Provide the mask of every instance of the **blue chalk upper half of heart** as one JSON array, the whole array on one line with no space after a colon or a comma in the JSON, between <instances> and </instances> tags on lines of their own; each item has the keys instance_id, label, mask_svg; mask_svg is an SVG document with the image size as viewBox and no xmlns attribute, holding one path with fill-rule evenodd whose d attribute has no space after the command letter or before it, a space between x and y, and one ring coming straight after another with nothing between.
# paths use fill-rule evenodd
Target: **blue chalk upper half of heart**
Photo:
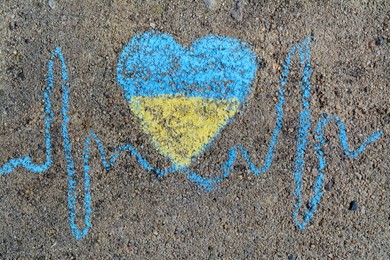
<instances>
[{"instance_id":1,"label":"blue chalk upper half of heart","mask_svg":"<svg viewBox=\"0 0 390 260\"><path fill-rule=\"evenodd\" d=\"M251 91L251 86L256 74L256 56L251 46L234 38L210 35L194 41L190 47L186 48L176 42L172 36L152 31L139 35L134 36L124 48L119 58L117 68L117 82L125 92L125 96L128 101L134 96L182 95L188 97L199 97L215 99L224 99L237 98L241 103Z\"/></svg>"}]
</instances>

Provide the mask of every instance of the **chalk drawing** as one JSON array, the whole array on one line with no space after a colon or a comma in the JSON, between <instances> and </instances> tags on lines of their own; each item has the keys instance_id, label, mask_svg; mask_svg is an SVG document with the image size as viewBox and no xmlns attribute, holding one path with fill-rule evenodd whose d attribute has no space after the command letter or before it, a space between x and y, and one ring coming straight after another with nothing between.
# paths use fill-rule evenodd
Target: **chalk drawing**
<instances>
[{"instance_id":1,"label":"chalk drawing","mask_svg":"<svg viewBox=\"0 0 390 260\"><path fill-rule=\"evenodd\" d=\"M207 36L196 41L187 49L178 44L170 35L150 31L144 34L135 36L124 48L119 58L117 69L117 81L124 91L131 109L141 120L144 131L152 137L152 141L158 151L172 160L173 164L181 167L190 165L192 157L199 155L236 113L240 105L251 91L250 85L255 77L256 67L256 56L249 45L232 38L216 36Z\"/></svg>"},{"instance_id":2,"label":"chalk drawing","mask_svg":"<svg viewBox=\"0 0 390 260\"><path fill-rule=\"evenodd\" d=\"M248 45L229 38L211 36L200 39L186 51L168 35L148 32L142 36L136 36L125 48L118 62L117 79L119 84L125 92L125 96L134 112L143 122L145 131L156 138L157 146L163 153L172 159L172 166L166 169L159 169L150 165L148 161L141 156L131 144L117 146L109 157L101 140L92 132L86 137L83 160L84 178L84 226L81 230L76 224L76 187L74 159L68 130L69 114L69 80L66 64L61 50L58 46L51 55L48 64L47 84L44 95L46 159L42 164L34 164L29 156L11 159L0 167L0 175L6 175L21 167L35 173L43 173L53 165L52 157L51 124L55 116L51 108L52 91L54 87L54 70L55 60L60 63L61 75L62 105L61 109L63 148L68 178L68 213L71 232L77 240L84 238L91 227L92 200L90 187L89 162L91 144L95 144L99 153L102 166L108 171L113 167L117 159L126 152L134 156L141 167L161 177L176 172L184 174L191 182L208 191L212 190L231 174L239 151L255 176L259 176L270 168L273 160L274 152L283 123L283 106L285 101L284 92L293 58L297 57L302 70L301 89L302 93L297 140L296 156L294 162L294 210L292 218L299 229L304 229L314 216L323 193L324 175L326 160L322 148L325 142L324 132L326 125L334 121L338 127L340 144L346 156L356 158L365 150L367 146L380 138L382 131L377 131L366 138L355 151L348 146L345 124L336 116L322 115L316 126L314 149L317 155L318 170L308 208L302 212L302 181L305 164L305 154L308 146L311 123L310 96L310 79L312 71L310 65L310 36L292 47L288 52L283 67L275 110L275 126L262 167L257 167L252 161L248 151L239 145L233 146L228 152L228 158L221 168L221 174L216 177L207 178L186 168L194 156L199 153L232 117L244 102L251 90L250 85L255 75L252 52ZM198 116L210 126L202 125L198 123L191 126L193 130L202 132L202 137L193 141L186 149L193 152L184 152L166 144L172 137L161 125L162 118L166 118L171 126L177 126L177 131L182 131L183 138L193 138L190 132L183 130L188 122ZM208 75L208 70L202 70L208 63L201 58L207 57L231 67L220 74ZM223 55L232 55L237 58L248 59L243 64L225 61ZM152 53L155 48L159 48L158 58L147 57L146 53ZM177 50L189 61L178 64ZM181 78L184 73L179 70L194 71L193 76ZM146 48L142 51L137 53L130 48ZM167 72L177 71L172 74L161 73L165 68ZM225 76L231 78L223 84L218 83L225 80ZM161 114L155 117L151 111L155 111ZM171 50L165 53L162 45ZM216 53L211 55L202 48ZM207 80L217 83L207 85ZM140 58L128 58L130 54ZM202 76L196 76L196 69ZM161 74L149 74L157 71ZM206 110L199 111L200 106ZM207 56L198 55L203 52ZM183 68L177 65L184 64ZM234 71L235 66L240 66Z\"/></svg>"}]
</instances>

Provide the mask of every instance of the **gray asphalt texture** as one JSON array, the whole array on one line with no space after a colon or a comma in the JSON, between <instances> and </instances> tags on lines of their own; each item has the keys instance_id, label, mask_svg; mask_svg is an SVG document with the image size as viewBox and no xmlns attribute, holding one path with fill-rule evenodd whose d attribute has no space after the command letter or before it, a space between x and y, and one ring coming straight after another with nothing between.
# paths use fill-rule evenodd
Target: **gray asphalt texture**
<instances>
[{"instance_id":1,"label":"gray asphalt texture","mask_svg":"<svg viewBox=\"0 0 390 260\"><path fill-rule=\"evenodd\" d=\"M85 239L76 241L70 232L67 213L67 177L62 149L61 121L56 117L53 127L53 167L43 174L33 174L21 168L6 176L0 176L0 258L10 259L25 258L81 259L85 258L150 259L257 259L261 258L302 259L312 258L325 259L384 259L389 257L390 240L389 217L390 179L389 152L390 114L390 1L260 1L248 0L243 3L232 1L111 1L22 1L0 0L0 164L19 156L31 154L37 163L44 160L43 92L45 87L46 66L50 55L56 46L61 46L68 66L71 86L70 134L75 153L79 184L81 180L83 140L89 130L94 130L107 146L130 143L155 166L168 167L170 162L158 153L140 127L139 121L129 109L122 92L116 82L115 70L119 54L131 37L153 29L170 34L184 46L201 37L211 34L235 37L252 45L263 66L259 69L253 87L253 95L246 106L224 130L214 143L190 168L206 176L214 176L225 161L229 147L240 144L250 151L257 165L261 165L275 124L274 115L275 102L283 61L289 49L310 34L316 41L311 46L313 69L311 99L313 126L322 113L339 116L346 125L351 146L356 147L373 131L383 130L382 138L354 160L345 156L338 142L337 128L333 123L326 131L327 144L324 149L327 160L324 195L311 225L304 231L298 231L292 220L293 204L293 164L300 107L299 70L295 65L286 91L285 120L271 169L261 176L255 178L241 157L236 164L233 174L214 191L207 192L192 184L180 172L161 179L141 168L131 156L123 156L111 171L105 171L100 164L96 150L93 150L91 175L93 204L92 227ZM304 200L309 198L316 170L317 160L313 149L314 137L311 135L304 180ZM61 92L57 89L54 94L53 109L59 115ZM81 226L82 211L78 211Z\"/></svg>"}]
</instances>

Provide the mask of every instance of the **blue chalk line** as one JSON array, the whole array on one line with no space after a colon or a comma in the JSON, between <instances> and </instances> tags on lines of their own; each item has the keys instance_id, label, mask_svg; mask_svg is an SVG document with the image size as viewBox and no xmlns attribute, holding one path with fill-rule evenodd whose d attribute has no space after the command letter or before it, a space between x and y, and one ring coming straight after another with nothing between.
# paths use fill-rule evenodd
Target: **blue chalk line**
<instances>
[{"instance_id":1,"label":"blue chalk line","mask_svg":"<svg viewBox=\"0 0 390 260\"><path fill-rule=\"evenodd\" d=\"M84 228L80 230L76 224L76 198L77 198L74 161L68 129L68 123L70 119L68 115L69 107L69 85L66 64L61 50L58 46L51 55L48 65L47 85L44 94L46 161L42 164L34 164L29 156L11 159L0 167L0 175L9 174L18 167L23 167L27 170L36 173L42 173L48 170L52 165L51 126L54 116L51 106L52 90L54 86L54 65L56 58L60 63L61 67L62 111L62 126L63 146L68 176L68 212L71 231L77 240L85 237L92 225L90 219L92 212L92 203L90 185L90 173L89 158L91 147L91 142L94 142L99 153L102 166L108 171L113 167L116 161L124 152L128 152L136 158L140 166L146 170L154 172L159 178L174 172L183 172L189 180L209 192L230 175L239 151L255 176L259 176L269 169L273 160L274 151L283 124L284 87L286 85L292 60L298 51L299 64L303 67L301 83L302 95L301 101L302 109L299 115L299 126L297 140L296 156L294 162L294 206L293 219L299 229L304 229L314 216L323 193L324 179L323 171L327 165L322 148L325 143L324 130L326 125L334 121L338 127L340 144L344 152L348 157L355 158L364 151L367 146L380 138L382 131L378 131L366 138L356 150L349 149L345 126L337 116L322 115L315 130L315 141L314 148L316 152L318 161L318 171L308 209L304 213L300 221L300 210L302 206L302 181L305 163L305 153L307 149L309 131L311 126L310 97L310 79L312 71L310 67L310 51L309 46L311 39L309 35L305 40L292 47L287 54L280 80L281 87L278 91L278 101L276 105L276 123L264 162L263 167L258 167L253 163L247 150L238 145L231 148L228 154L228 159L221 168L222 174L216 177L206 178L188 169L175 166L165 169L159 169L152 166L129 143L115 148L111 156L107 157L104 145L94 132L90 132L89 136L85 138L85 145L83 158L84 170L84 201L83 205L84 213Z\"/></svg>"}]
</instances>

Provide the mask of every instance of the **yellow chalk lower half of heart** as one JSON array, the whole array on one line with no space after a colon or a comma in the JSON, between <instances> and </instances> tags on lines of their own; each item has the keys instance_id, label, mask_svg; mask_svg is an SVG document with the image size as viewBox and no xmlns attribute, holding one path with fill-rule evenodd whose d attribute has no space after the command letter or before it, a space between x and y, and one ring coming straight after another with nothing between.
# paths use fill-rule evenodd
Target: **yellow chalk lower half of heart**
<instances>
[{"instance_id":1,"label":"yellow chalk lower half of heart","mask_svg":"<svg viewBox=\"0 0 390 260\"><path fill-rule=\"evenodd\" d=\"M236 113L239 107L239 102L237 99L217 100L199 97L191 97L164 95L153 97L140 96L131 98L130 108L141 121L143 131L150 135L153 143L157 149L161 154L170 158L175 166L184 167L189 165L193 157L199 155L203 150Z\"/></svg>"}]
</instances>

